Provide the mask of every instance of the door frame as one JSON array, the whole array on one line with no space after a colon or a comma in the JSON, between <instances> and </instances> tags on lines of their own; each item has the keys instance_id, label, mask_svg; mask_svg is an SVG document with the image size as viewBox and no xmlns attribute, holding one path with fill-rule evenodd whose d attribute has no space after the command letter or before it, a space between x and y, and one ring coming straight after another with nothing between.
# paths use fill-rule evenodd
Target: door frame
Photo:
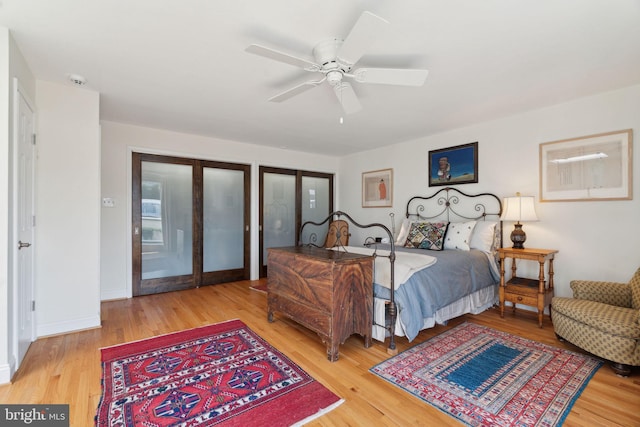
<instances>
[{"instance_id":1,"label":"door frame","mask_svg":"<svg viewBox=\"0 0 640 427\"><path fill-rule=\"evenodd\" d=\"M9 306L13 313L10 318L12 334L12 338L9 342L9 354L14 359L9 361L11 378L19 368L22 361L20 355L19 338L20 318L23 314L21 310L24 306L19 299L19 273L20 269L18 249L19 221L19 187L20 183L18 166L19 158L19 121L20 99L23 99L33 114L32 131L35 139L37 118L37 112L35 104L19 81L17 77L13 77L13 123L12 148L13 152L12 159L12 184L11 188L12 208L11 231L9 246L12 262L12 275L11 280L12 294L9 301ZM32 214L35 222L36 201L35 194L37 173L36 150L35 141L31 146L32 153L31 188L31 204ZM35 284L36 258L33 253L35 245L35 223L31 228L29 241L32 253L31 268L31 280L29 292L31 301L35 302ZM32 343L37 338L36 329L37 331L35 303L28 304L31 309L31 324L30 339Z\"/></svg>"}]
</instances>

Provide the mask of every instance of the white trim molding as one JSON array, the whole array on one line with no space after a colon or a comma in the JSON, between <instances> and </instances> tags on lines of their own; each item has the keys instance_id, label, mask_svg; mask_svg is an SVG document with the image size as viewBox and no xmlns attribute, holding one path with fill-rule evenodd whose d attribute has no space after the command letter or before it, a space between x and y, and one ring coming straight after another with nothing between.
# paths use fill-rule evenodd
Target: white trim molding
<instances>
[{"instance_id":1,"label":"white trim molding","mask_svg":"<svg viewBox=\"0 0 640 427\"><path fill-rule=\"evenodd\" d=\"M89 329L93 329L101 327L100 315L85 318L70 320L59 322L54 322L46 324L39 324L37 328L37 336L40 338L53 335L65 334L72 332L76 332Z\"/></svg>"}]
</instances>

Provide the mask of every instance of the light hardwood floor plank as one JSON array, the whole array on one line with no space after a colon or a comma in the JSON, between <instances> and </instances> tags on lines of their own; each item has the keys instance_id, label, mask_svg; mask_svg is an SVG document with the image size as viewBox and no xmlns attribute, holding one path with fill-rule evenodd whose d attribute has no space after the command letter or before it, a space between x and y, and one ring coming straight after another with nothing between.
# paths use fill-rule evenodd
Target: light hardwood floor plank
<instances>
[{"instance_id":1,"label":"light hardwood floor plank","mask_svg":"<svg viewBox=\"0 0 640 427\"><path fill-rule=\"evenodd\" d=\"M313 426L400 426L460 425L457 421L368 371L372 366L389 358L385 344L375 341L369 349L364 349L362 337L354 335L341 345L339 361L332 363L326 359L326 347L315 333L277 314L273 324L266 320L266 294L249 289L256 282L244 281L189 290L102 303L102 328L40 339L32 344L12 384L0 386L0 403L29 404L70 403L71 426L92 426L101 394L101 380L100 348L238 318L315 378L346 401L338 408L309 424ZM575 404L564 425L568 427L603 426L640 426L640 372L637 368L630 378L618 378L606 364L596 373ZM570 344L557 342L550 319L545 316L543 328L538 328L536 313L519 310L514 315L509 309L501 319L497 308L478 315L466 315L453 320L446 326L439 326L423 331L411 344L404 338L397 338L398 351L403 351L465 321L475 323L574 351L582 351Z\"/></svg>"}]
</instances>

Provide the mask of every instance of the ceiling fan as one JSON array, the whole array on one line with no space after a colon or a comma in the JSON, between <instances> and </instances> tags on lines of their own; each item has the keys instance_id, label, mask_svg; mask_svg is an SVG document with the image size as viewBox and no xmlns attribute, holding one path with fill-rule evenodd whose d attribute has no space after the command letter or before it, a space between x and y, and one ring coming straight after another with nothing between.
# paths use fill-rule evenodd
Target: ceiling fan
<instances>
[{"instance_id":1,"label":"ceiling fan","mask_svg":"<svg viewBox=\"0 0 640 427\"><path fill-rule=\"evenodd\" d=\"M257 44L250 45L245 51L302 68L306 71L321 73L323 76L317 80L312 80L302 83L270 98L271 102L281 102L327 82L332 86L338 100L347 114L355 113L361 110L362 106L352 86L345 78L350 78L359 83L365 83L410 86L422 86L427 78L428 70L420 69L372 68L359 68L352 71L354 66L387 25L388 21L366 10L359 18L349 34L344 40L336 37L319 43L313 49L314 61L302 58Z\"/></svg>"}]
</instances>

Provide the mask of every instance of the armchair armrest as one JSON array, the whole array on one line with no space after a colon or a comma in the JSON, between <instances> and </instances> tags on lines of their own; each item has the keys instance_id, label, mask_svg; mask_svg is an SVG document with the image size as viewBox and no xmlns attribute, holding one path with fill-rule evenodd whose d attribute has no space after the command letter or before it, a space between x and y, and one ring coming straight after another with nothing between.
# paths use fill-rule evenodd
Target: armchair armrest
<instances>
[{"instance_id":1,"label":"armchair armrest","mask_svg":"<svg viewBox=\"0 0 640 427\"><path fill-rule=\"evenodd\" d=\"M630 308L632 303L631 289L627 283L596 281L574 280L569 283L573 292L574 298L599 302L611 305Z\"/></svg>"}]
</instances>

